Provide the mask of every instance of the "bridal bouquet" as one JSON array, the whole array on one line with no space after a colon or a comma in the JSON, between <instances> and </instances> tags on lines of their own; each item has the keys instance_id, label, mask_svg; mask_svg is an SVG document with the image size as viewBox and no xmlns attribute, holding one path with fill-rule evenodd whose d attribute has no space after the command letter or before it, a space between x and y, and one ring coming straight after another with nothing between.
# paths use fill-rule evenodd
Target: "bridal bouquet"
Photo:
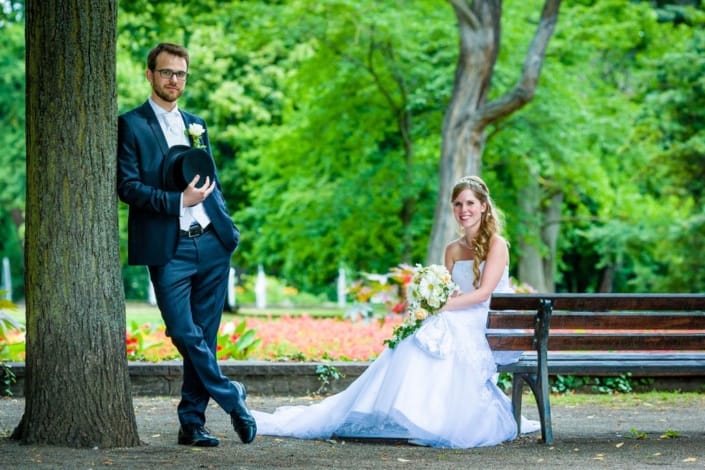
<instances>
[{"instance_id":1,"label":"bridal bouquet","mask_svg":"<svg viewBox=\"0 0 705 470\"><path fill-rule=\"evenodd\" d=\"M421 325L425 319L439 311L446 303L450 297L459 287L452 281L451 276L445 266L439 265L431 265L423 267L418 264L407 291L408 304L404 321L393 330L392 337L383 342L393 349L398 343L415 332Z\"/></svg>"}]
</instances>

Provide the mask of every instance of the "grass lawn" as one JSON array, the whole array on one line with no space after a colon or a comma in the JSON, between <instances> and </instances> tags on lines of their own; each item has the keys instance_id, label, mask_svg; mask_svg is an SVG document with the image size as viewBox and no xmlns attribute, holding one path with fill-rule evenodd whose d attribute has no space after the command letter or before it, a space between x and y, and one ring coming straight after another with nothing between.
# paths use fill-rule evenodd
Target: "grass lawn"
<instances>
[{"instance_id":1,"label":"grass lawn","mask_svg":"<svg viewBox=\"0 0 705 470\"><path fill-rule=\"evenodd\" d=\"M270 316L275 317L287 315L295 316L304 314L314 317L341 317L344 313L344 309L336 307L288 308L280 307L269 307L265 309L258 309L254 306L243 306L235 313L224 312L223 317L223 322L229 321L235 318L250 317L265 317ZM128 303L126 309L126 317L128 324L133 321L140 323L147 323L154 324L162 322L161 315L157 307L144 303Z\"/></svg>"},{"instance_id":2,"label":"grass lawn","mask_svg":"<svg viewBox=\"0 0 705 470\"><path fill-rule=\"evenodd\" d=\"M224 312L223 319L224 322L237 318L252 316L269 316L276 317L286 315L296 316L305 314L314 317L341 317L344 313L344 309L336 305L332 306L296 307L268 307L265 309L258 309L252 305L244 305L235 313ZM149 323L153 325L162 323L161 315L158 308L147 303L133 302L126 303L126 322L130 325L133 321L140 324ZM5 310L12 318L24 324L25 320L25 310L24 305L19 305L17 310Z\"/></svg>"},{"instance_id":3,"label":"grass lawn","mask_svg":"<svg viewBox=\"0 0 705 470\"><path fill-rule=\"evenodd\" d=\"M705 393L661 391L623 393L603 394L583 393L551 394L550 400L552 405L573 406L583 406L591 404L610 407L616 409L643 406L651 407L661 405L682 406L700 410L705 404ZM535 406L534 396L528 392L524 398L530 405Z\"/></svg>"}]
</instances>

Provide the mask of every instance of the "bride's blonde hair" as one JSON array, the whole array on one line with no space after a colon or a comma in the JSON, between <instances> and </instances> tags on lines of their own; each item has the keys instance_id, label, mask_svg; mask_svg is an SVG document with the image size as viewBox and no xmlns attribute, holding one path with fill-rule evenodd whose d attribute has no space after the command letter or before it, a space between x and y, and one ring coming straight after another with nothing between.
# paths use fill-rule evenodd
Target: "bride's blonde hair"
<instances>
[{"instance_id":1,"label":"bride's blonde hair","mask_svg":"<svg viewBox=\"0 0 705 470\"><path fill-rule=\"evenodd\" d=\"M478 176L471 175L463 177L456 182L451 193L451 203L453 203L462 191L467 189L471 190L477 199L482 203L486 203L486 210L482 213L480 226L477 234L472 241L472 247L474 251L473 262L473 271L474 277L473 286L477 289L480 284L480 263L486 259L492 237L496 234L501 235L502 225L500 211L495 208L488 188L485 182ZM459 231L461 235L465 235L462 226Z\"/></svg>"}]
</instances>

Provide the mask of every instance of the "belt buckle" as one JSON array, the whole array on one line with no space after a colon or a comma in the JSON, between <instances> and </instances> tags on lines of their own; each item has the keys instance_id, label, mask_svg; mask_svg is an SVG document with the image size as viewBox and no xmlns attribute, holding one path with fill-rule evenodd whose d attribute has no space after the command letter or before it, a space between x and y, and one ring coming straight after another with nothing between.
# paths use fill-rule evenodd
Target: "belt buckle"
<instances>
[{"instance_id":1,"label":"belt buckle","mask_svg":"<svg viewBox=\"0 0 705 470\"><path fill-rule=\"evenodd\" d=\"M193 225L189 227L188 232L188 237L191 238L197 237L203 234L203 228L199 225Z\"/></svg>"}]
</instances>

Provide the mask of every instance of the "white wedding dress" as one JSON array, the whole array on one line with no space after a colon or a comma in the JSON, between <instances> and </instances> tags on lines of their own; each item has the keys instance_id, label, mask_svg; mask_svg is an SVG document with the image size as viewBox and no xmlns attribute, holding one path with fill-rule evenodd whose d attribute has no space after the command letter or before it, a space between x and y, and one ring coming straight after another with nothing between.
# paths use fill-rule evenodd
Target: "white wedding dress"
<instances>
[{"instance_id":1,"label":"white wedding dress","mask_svg":"<svg viewBox=\"0 0 705 470\"><path fill-rule=\"evenodd\" d=\"M420 329L392 349L388 348L345 390L310 406L287 406L278 408L273 414L252 410L260 434L308 439L338 437L409 439L411 443L435 447L466 448L495 445L516 438L517 432L510 399L495 385L496 373L495 359L485 338L486 319L489 305L488 301L467 309L443 312L428 318ZM455 262L452 274L453 280L465 292L473 289L472 260ZM523 420L522 432L531 432L537 429L537 423ZM506 269L497 290L507 291L509 284Z\"/></svg>"}]
</instances>

